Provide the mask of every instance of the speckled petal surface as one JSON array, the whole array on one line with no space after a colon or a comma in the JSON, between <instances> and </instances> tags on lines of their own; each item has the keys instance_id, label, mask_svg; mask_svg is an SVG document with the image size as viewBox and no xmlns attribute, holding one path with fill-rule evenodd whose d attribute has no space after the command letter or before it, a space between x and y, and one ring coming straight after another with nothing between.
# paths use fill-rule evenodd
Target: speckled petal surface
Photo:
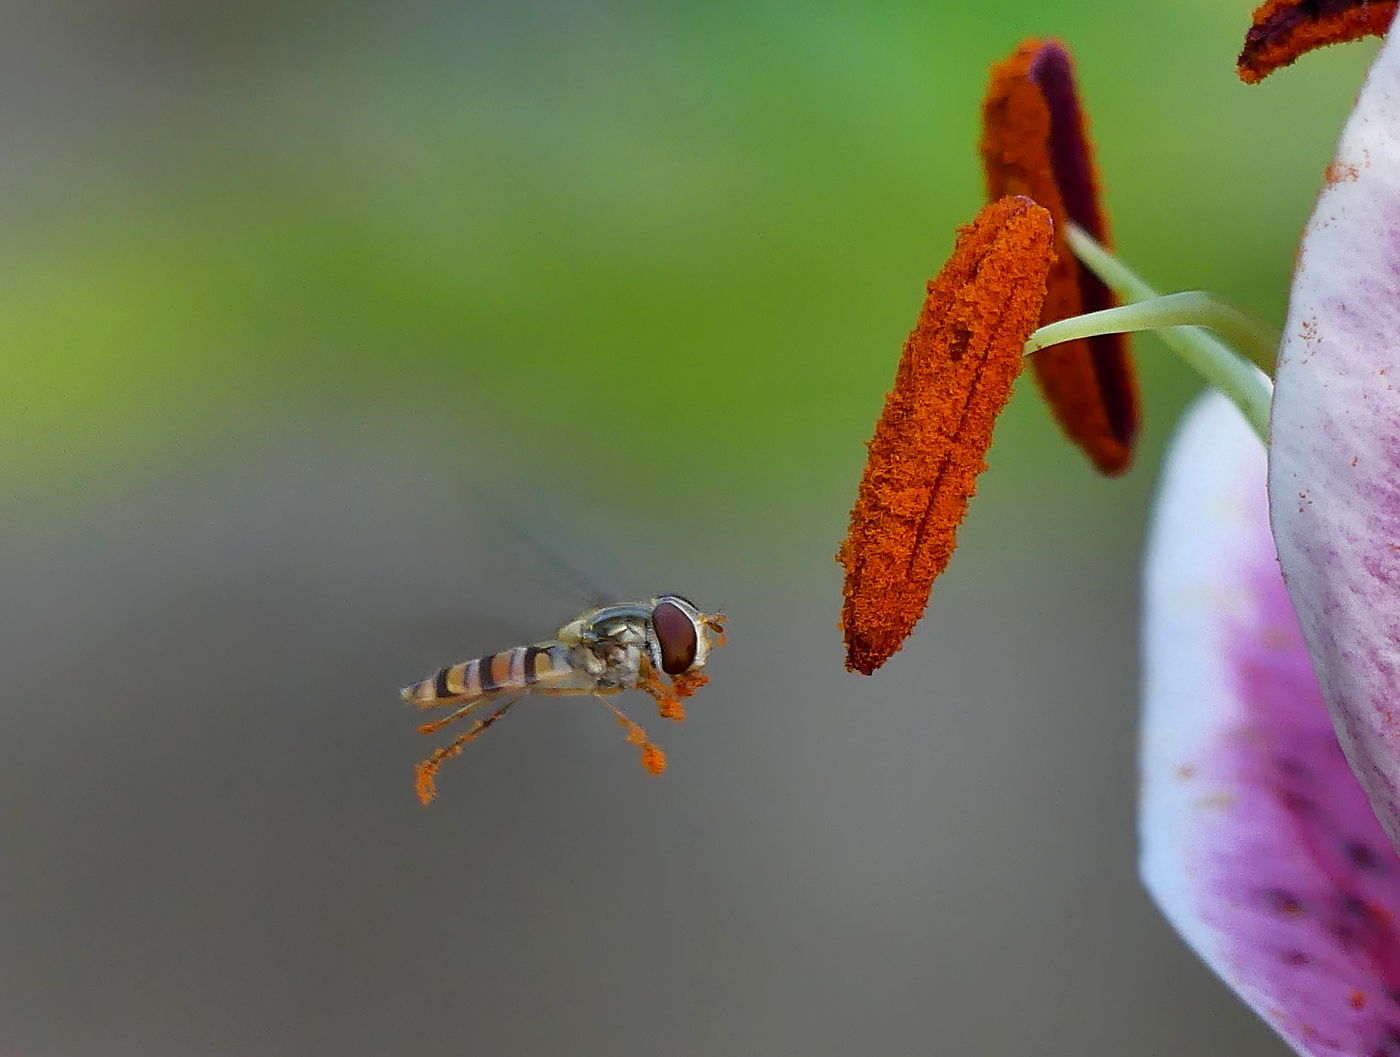
<instances>
[{"instance_id":1,"label":"speckled petal surface","mask_svg":"<svg viewBox=\"0 0 1400 1057\"><path fill-rule=\"evenodd\" d=\"M1203 960L1300 1054L1393 1057L1400 1051L1400 863L1340 750L1275 559L1267 514L1264 449L1236 410L1221 397L1211 395L1188 413L1160 482L1146 566L1141 831L1143 880L1167 917Z\"/></svg>"},{"instance_id":2,"label":"speckled petal surface","mask_svg":"<svg viewBox=\"0 0 1400 1057\"><path fill-rule=\"evenodd\" d=\"M1334 717L1344 749L1394 844L1400 837L1400 393L1394 386L1400 378L1400 36L1392 36L1380 52L1345 130L1302 242L1278 367L1271 430L1269 492L1273 528L1284 573L1323 692Z\"/></svg>"}]
</instances>

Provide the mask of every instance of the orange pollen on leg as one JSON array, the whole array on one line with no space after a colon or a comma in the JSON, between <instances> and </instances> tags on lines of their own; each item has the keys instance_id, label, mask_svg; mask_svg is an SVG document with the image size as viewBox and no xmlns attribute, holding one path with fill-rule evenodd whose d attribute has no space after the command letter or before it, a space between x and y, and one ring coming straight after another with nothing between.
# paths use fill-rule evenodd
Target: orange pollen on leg
<instances>
[{"instance_id":1,"label":"orange pollen on leg","mask_svg":"<svg viewBox=\"0 0 1400 1057\"><path fill-rule=\"evenodd\" d=\"M664 698L658 697L659 712L662 717L678 722L684 721L686 713L683 701L709 682L709 677L698 671L687 671L671 677L672 692Z\"/></svg>"},{"instance_id":2,"label":"orange pollen on leg","mask_svg":"<svg viewBox=\"0 0 1400 1057\"><path fill-rule=\"evenodd\" d=\"M709 681L708 677L699 671L683 672L670 678L669 686L650 662L644 660L637 687L650 695L657 701L659 716L678 723L686 718L684 699L691 696Z\"/></svg>"},{"instance_id":3,"label":"orange pollen on leg","mask_svg":"<svg viewBox=\"0 0 1400 1057\"><path fill-rule=\"evenodd\" d=\"M434 750L430 757L416 765L416 776L415 787L421 803L426 806L436 798L435 776L444 762L462 753L466 745L473 741L489 724L479 719L468 732L460 735L449 744Z\"/></svg>"},{"instance_id":4,"label":"orange pollen on leg","mask_svg":"<svg viewBox=\"0 0 1400 1057\"><path fill-rule=\"evenodd\" d=\"M657 690L652 694L657 700L657 707L662 719L681 723L686 717L685 697L694 697L694 693L711 680L705 672L683 672L678 675L671 676L671 690L667 690L661 680L657 679Z\"/></svg>"},{"instance_id":5,"label":"orange pollen on leg","mask_svg":"<svg viewBox=\"0 0 1400 1057\"><path fill-rule=\"evenodd\" d=\"M609 701L600 697L603 702L614 714L619 725L627 731L627 741L641 748L641 763L653 775L659 775L664 772L666 765L665 753L656 745L650 741L644 729L639 725L632 721L618 708Z\"/></svg>"},{"instance_id":6,"label":"orange pollen on leg","mask_svg":"<svg viewBox=\"0 0 1400 1057\"><path fill-rule=\"evenodd\" d=\"M869 675L898 650L925 608L934 578L946 567L954 548L957 530L990 446L995 419L1005 405L1023 362L1023 346L1039 319L1054 251L1051 214L1025 197L1008 197L984 208L972 225L960 229L952 256L937 277L929 282L927 297L915 327L905 343L894 382L876 426L847 535L837 556L846 568L842 617L848 668Z\"/></svg>"},{"instance_id":7,"label":"orange pollen on leg","mask_svg":"<svg viewBox=\"0 0 1400 1057\"><path fill-rule=\"evenodd\" d=\"M1307 52L1324 46L1361 39L1369 35L1385 36L1396 12L1397 0L1267 0L1253 13L1253 21L1237 63L1237 75L1248 84L1257 83L1276 70L1288 65Z\"/></svg>"},{"instance_id":8,"label":"orange pollen on leg","mask_svg":"<svg viewBox=\"0 0 1400 1057\"><path fill-rule=\"evenodd\" d=\"M416 790L422 804L426 806L436 798L435 777L443 762L462 753L463 748L505 715L516 702L516 698L507 701L486 718L475 720L471 728L458 736L446 746L436 749L429 758L419 763L416 768ZM418 728L421 733L430 733L461 716L457 716Z\"/></svg>"},{"instance_id":9,"label":"orange pollen on leg","mask_svg":"<svg viewBox=\"0 0 1400 1057\"><path fill-rule=\"evenodd\" d=\"M1040 321L1042 325L1117 304L1112 292L1074 257L1065 240L1067 221L1073 221L1105 246L1109 243L1107 219L1100 203L1099 183L1084 112L1077 95L1072 58L1059 41L1027 40L1005 61L993 66L982 110L981 153L989 201L1009 194L1027 196L1051 212L1056 228L1057 261L1051 267ZM1064 433L1084 451L1099 471L1112 476L1126 471L1132 460L1139 420L1138 388L1124 335L1105 335L1056 345L1031 357L1037 383Z\"/></svg>"},{"instance_id":10,"label":"orange pollen on leg","mask_svg":"<svg viewBox=\"0 0 1400 1057\"><path fill-rule=\"evenodd\" d=\"M449 717L418 726L417 730L419 734L430 735L450 724L456 721L456 717Z\"/></svg>"},{"instance_id":11,"label":"orange pollen on leg","mask_svg":"<svg viewBox=\"0 0 1400 1057\"><path fill-rule=\"evenodd\" d=\"M465 743L455 743L450 746L437 750L427 759L416 765L416 775L415 788L421 803L425 806L431 803L437 796L435 776L444 761L461 753Z\"/></svg>"},{"instance_id":12,"label":"orange pollen on leg","mask_svg":"<svg viewBox=\"0 0 1400 1057\"><path fill-rule=\"evenodd\" d=\"M641 746L642 752L641 760L644 767L650 773L655 776L661 775L666 767L666 758L663 751L655 745L645 741Z\"/></svg>"}]
</instances>

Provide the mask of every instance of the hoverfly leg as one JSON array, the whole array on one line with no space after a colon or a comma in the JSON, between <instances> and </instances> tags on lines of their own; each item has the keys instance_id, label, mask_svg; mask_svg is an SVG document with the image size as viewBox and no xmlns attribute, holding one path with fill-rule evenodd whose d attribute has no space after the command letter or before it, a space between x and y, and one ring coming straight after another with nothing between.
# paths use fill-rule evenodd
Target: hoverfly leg
<instances>
[{"instance_id":1,"label":"hoverfly leg","mask_svg":"<svg viewBox=\"0 0 1400 1057\"><path fill-rule=\"evenodd\" d=\"M686 714L682 699L694 691L682 692L678 678L672 677L672 685L668 686L661 675L647 657L643 655L636 687L653 697L657 704L659 716L677 723L684 721Z\"/></svg>"},{"instance_id":2,"label":"hoverfly leg","mask_svg":"<svg viewBox=\"0 0 1400 1057\"><path fill-rule=\"evenodd\" d=\"M435 776L443 762L461 753L466 745L472 741L503 716L519 701L520 697L513 697L505 702L485 719L477 719L469 730L459 735L447 745L434 750L430 757L418 764L416 768L416 789L421 802L426 806L436 797ZM487 702L483 700L460 709L445 720L419 728L424 732L429 732L429 728L438 729L445 723L465 715Z\"/></svg>"},{"instance_id":3,"label":"hoverfly leg","mask_svg":"<svg viewBox=\"0 0 1400 1057\"><path fill-rule=\"evenodd\" d=\"M627 732L627 740L641 749L641 764L653 775L660 775L665 770L666 760L664 752L656 745L649 740L645 731L642 727L631 720L615 705L601 693L593 694L614 714L618 722Z\"/></svg>"},{"instance_id":4,"label":"hoverfly leg","mask_svg":"<svg viewBox=\"0 0 1400 1057\"><path fill-rule=\"evenodd\" d=\"M443 718L419 726L418 730L420 734L431 734L491 703L492 697L483 697L460 708Z\"/></svg>"}]
</instances>

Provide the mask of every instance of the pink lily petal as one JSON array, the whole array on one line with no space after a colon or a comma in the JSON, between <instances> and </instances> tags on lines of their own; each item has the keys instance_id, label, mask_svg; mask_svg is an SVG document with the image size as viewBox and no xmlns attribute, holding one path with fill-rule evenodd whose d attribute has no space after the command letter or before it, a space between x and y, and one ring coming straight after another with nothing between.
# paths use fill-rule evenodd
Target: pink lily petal
<instances>
[{"instance_id":1,"label":"pink lily petal","mask_svg":"<svg viewBox=\"0 0 1400 1057\"><path fill-rule=\"evenodd\" d=\"M1345 751L1394 845L1400 846L1400 393L1394 386L1400 375L1400 34L1393 34L1378 56L1347 125L1305 234L1294 278L1286 333L1278 364L1271 430L1269 489L1272 524L1284 573L1322 689Z\"/></svg>"},{"instance_id":2,"label":"pink lily petal","mask_svg":"<svg viewBox=\"0 0 1400 1057\"><path fill-rule=\"evenodd\" d=\"M1264 449L1233 406L1213 395L1188 413L1160 483L1146 567L1145 600L1145 696L1141 825L1143 880L1167 917L1203 960L1300 1054L1396 1057L1400 1043L1400 863L1340 750L1278 568L1268 525Z\"/></svg>"}]
</instances>

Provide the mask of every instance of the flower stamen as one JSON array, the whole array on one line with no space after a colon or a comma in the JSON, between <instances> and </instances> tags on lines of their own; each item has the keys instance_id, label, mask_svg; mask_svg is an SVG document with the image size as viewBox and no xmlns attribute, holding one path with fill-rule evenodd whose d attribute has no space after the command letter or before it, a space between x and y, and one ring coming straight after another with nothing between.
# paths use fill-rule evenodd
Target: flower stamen
<instances>
[{"instance_id":1,"label":"flower stamen","mask_svg":"<svg viewBox=\"0 0 1400 1057\"><path fill-rule=\"evenodd\" d=\"M994 66L982 110L983 131L980 146L989 198L1022 193L1050 211L1056 225L1057 259L1051 270L1040 323L1044 324L1115 305L1112 291L1091 271L1081 266L1063 240L1070 221L1088 230L1100 242L1108 241L1108 222L1099 202L1099 185L1084 113L1077 96L1072 60L1059 41L1028 40L1005 61ZM1115 333L1069 343L1032 361L1037 382L1061 427L1103 474L1123 473L1131 463L1140 420L1136 381L1125 338Z\"/></svg>"},{"instance_id":2,"label":"flower stamen","mask_svg":"<svg viewBox=\"0 0 1400 1057\"><path fill-rule=\"evenodd\" d=\"M870 675L898 650L926 607L933 580L946 567L955 545L955 537L991 442L993 426L1023 365L1022 347L1039 320L1054 252L1054 227L1049 212L1025 197L1007 197L984 208L972 225L959 229L954 252L937 277L929 282L926 302L903 350L893 386L876 427L847 536L837 556L846 569L842 623L847 649L847 668Z\"/></svg>"},{"instance_id":3,"label":"flower stamen","mask_svg":"<svg viewBox=\"0 0 1400 1057\"><path fill-rule=\"evenodd\" d=\"M1147 325L1140 327L1123 325L1122 329L1154 329L1159 338L1210 384L1231 399L1261 439L1267 442L1273 383L1257 365L1202 328L1213 328L1257 353L1261 359L1270 359L1279 345L1279 335L1262 322L1206 294L1193 293L1162 296L1086 232L1071 224L1065 234L1066 240L1085 267L1090 268L1123 299L1130 302L1124 315L1112 315L1101 312L1079 317L1072 327L1117 329L1124 321L1131 322L1136 311ZM1047 345L1046 336L1055 341L1055 323L1041 329L1030 341ZM1215 307L1201 307L1200 298L1211 300ZM1199 314L1190 312L1193 303Z\"/></svg>"},{"instance_id":4,"label":"flower stamen","mask_svg":"<svg viewBox=\"0 0 1400 1057\"><path fill-rule=\"evenodd\" d=\"M1306 52L1328 45L1361 39L1369 35L1384 36L1395 16L1397 0L1267 0L1253 13L1253 25L1247 33L1245 43L1237 62L1237 74L1245 83L1254 84L1276 70L1290 64Z\"/></svg>"}]
</instances>

